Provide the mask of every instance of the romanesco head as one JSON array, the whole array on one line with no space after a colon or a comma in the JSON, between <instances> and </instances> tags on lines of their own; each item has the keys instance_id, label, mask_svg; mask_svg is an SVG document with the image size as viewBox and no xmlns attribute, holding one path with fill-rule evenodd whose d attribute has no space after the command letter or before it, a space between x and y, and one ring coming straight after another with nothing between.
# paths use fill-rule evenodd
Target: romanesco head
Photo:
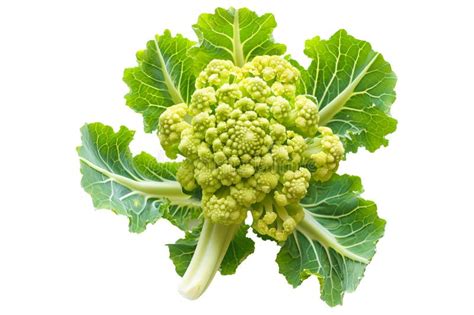
<instances>
[{"instance_id":1,"label":"romanesco head","mask_svg":"<svg viewBox=\"0 0 474 315\"><path fill-rule=\"evenodd\" d=\"M311 178L321 180L331 177L344 153L339 141L327 127L318 127L319 115L317 103L306 96L296 95L296 87L300 79L300 72L283 58L278 56L258 56L241 68L226 60L212 60L196 79L196 89L188 106L181 104L169 107L161 116L159 134L163 147L168 151L182 154L185 159L176 177L186 190L201 188L203 196L203 215L214 223L231 224L242 222L250 209L252 213L255 231L283 241L292 232L304 214L298 202L306 195ZM316 171L311 173L307 165L316 165ZM171 158L177 155L168 154Z\"/></svg>"}]
</instances>

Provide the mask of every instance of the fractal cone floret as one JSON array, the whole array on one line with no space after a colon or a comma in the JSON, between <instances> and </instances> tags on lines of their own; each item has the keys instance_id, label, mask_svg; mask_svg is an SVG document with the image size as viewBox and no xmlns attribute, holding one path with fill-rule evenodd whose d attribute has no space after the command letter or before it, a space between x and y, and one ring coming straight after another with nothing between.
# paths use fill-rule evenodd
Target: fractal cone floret
<instances>
[{"instance_id":1,"label":"fractal cone floret","mask_svg":"<svg viewBox=\"0 0 474 315\"><path fill-rule=\"evenodd\" d=\"M130 232L140 233L159 219L165 219L185 233L175 244L168 244L170 256L182 281L178 291L185 297L195 299L202 295L218 272L224 275L234 274L239 266L255 249L252 235L280 246L276 259L280 272L294 288L311 275L318 277L322 299L330 306L342 304L344 294L355 290L374 255L377 242L383 236L385 221L378 217L375 203L360 197L363 190L360 177L337 174L340 163L363 147L371 153L388 144L387 135L395 131L397 121L390 116L390 107L395 99L396 76L381 54L373 50L370 44L355 38L342 29L326 40L316 36L306 41L304 50L310 65L304 66L285 53L286 46L273 40L272 33L277 24L272 14L259 15L248 9L218 9L212 14L202 14L193 28L197 35L197 42L166 30L152 39L136 54L138 65L125 70L123 78L130 90L125 97L127 106L143 116L144 131L156 134L163 150L160 160L145 152L134 155L129 147L135 133L122 125L118 131L100 123L87 124L81 129L82 144L78 149L81 164L82 186L91 196L95 207L109 209L128 218Z\"/></svg>"}]
</instances>

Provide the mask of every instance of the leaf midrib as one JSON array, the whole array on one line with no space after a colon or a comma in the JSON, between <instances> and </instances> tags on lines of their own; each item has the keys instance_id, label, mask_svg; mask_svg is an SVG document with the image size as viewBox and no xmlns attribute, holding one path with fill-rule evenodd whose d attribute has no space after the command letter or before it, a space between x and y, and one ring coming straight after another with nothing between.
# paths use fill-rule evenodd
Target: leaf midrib
<instances>
[{"instance_id":1,"label":"leaf midrib","mask_svg":"<svg viewBox=\"0 0 474 315\"><path fill-rule=\"evenodd\" d=\"M189 199L189 195L182 193L181 186L178 182L172 181L159 182L155 181L137 181L118 174L113 173L105 169L82 157L80 157L80 161L84 163L89 167L106 176L116 183L140 194L148 198L173 198L174 200Z\"/></svg>"},{"instance_id":2,"label":"leaf midrib","mask_svg":"<svg viewBox=\"0 0 474 315\"><path fill-rule=\"evenodd\" d=\"M239 67L243 66L245 62L244 54L243 53L243 49L240 37L240 30L239 15L239 11L238 8L235 12L233 22L233 54L234 64Z\"/></svg>"},{"instance_id":3,"label":"leaf midrib","mask_svg":"<svg viewBox=\"0 0 474 315\"><path fill-rule=\"evenodd\" d=\"M161 66L162 71L165 85L167 86L168 92L174 104L184 103L184 99L182 98L181 94L176 87L172 79L161 51L157 38L155 36L154 42L158 58L158 61Z\"/></svg>"},{"instance_id":4,"label":"leaf midrib","mask_svg":"<svg viewBox=\"0 0 474 315\"><path fill-rule=\"evenodd\" d=\"M319 242L322 246L326 248L331 248L341 255L350 259L367 265L370 261L366 258L356 254L348 249L339 242L334 235L321 224L311 216L312 215L305 210L305 216L302 222L298 223L297 230L304 235L309 239Z\"/></svg>"},{"instance_id":5,"label":"leaf midrib","mask_svg":"<svg viewBox=\"0 0 474 315\"><path fill-rule=\"evenodd\" d=\"M328 124L331 119L341 110L347 102L353 95L355 89L361 81L365 76L372 65L378 57L380 53L376 53L373 57L356 77L329 103L325 106L324 106L320 112L320 125L324 126Z\"/></svg>"}]
</instances>

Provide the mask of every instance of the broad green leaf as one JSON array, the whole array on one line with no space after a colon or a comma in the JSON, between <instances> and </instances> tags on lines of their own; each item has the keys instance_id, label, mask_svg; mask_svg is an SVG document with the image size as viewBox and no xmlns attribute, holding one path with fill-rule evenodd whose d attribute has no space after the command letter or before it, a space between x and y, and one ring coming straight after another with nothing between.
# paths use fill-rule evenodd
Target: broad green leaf
<instances>
[{"instance_id":1,"label":"broad green leaf","mask_svg":"<svg viewBox=\"0 0 474 315\"><path fill-rule=\"evenodd\" d=\"M221 274L226 275L234 274L237 268L245 259L248 256L254 252L254 242L246 236L249 226L245 225L242 225L231 242L222 262L220 269ZM194 253L200 234L201 226L191 232L187 232L185 238L179 240L174 244L168 244L171 259L175 265L176 271L180 276L184 275Z\"/></svg>"},{"instance_id":2,"label":"broad green leaf","mask_svg":"<svg viewBox=\"0 0 474 315\"><path fill-rule=\"evenodd\" d=\"M133 157L129 149L129 145L133 138L134 132L123 126L116 133L111 127L98 123L87 124L81 128L82 144L78 149L81 165L82 179L81 183L83 187L91 196L95 207L109 209L118 214L124 215L129 218L129 228L131 232L143 232L149 223L153 223L163 215L163 204L169 197L182 203L191 202L189 196L183 193L180 186L175 180L175 176L179 163L174 162L158 163L150 154L142 153Z\"/></svg>"},{"instance_id":3,"label":"broad green leaf","mask_svg":"<svg viewBox=\"0 0 474 315\"><path fill-rule=\"evenodd\" d=\"M171 35L170 31L166 30L163 35L156 35L154 39L148 42L145 50L136 52L138 67L125 69L123 79L130 88L129 93L125 96L127 105L137 112L142 114L144 118L145 132L151 132L157 129L159 116L169 106L180 103L189 101L194 89L195 77L192 70L193 66L192 58L188 55L188 51L195 43L179 34L174 37Z\"/></svg>"},{"instance_id":4,"label":"broad green leaf","mask_svg":"<svg viewBox=\"0 0 474 315\"><path fill-rule=\"evenodd\" d=\"M197 22L193 27L199 39L199 47L193 48L192 53L196 61L201 68L212 59L225 59L233 61L235 65L240 66L249 61L254 57L260 55L282 55L286 50L286 45L274 43L272 33L277 24L273 15L268 13L260 16L246 8L242 8L237 10L233 8L227 9L221 8L217 8L214 14L201 14Z\"/></svg>"},{"instance_id":5,"label":"broad green leaf","mask_svg":"<svg viewBox=\"0 0 474 315\"><path fill-rule=\"evenodd\" d=\"M231 242L222 262L220 271L222 275L230 275L235 273L238 267L248 256L254 252L255 246L254 241L246 236L249 228L247 225L243 225L237 232L235 237L232 242Z\"/></svg>"},{"instance_id":6,"label":"broad green leaf","mask_svg":"<svg viewBox=\"0 0 474 315\"><path fill-rule=\"evenodd\" d=\"M339 30L328 40L321 40L319 36L306 41L305 48L305 54L313 60L306 72L302 69L301 93L315 96L320 106L320 124L329 126L343 140L347 152L356 152L358 148L362 146L372 152L382 146L386 146L388 142L386 135L395 131L397 123L390 115L390 106L395 100L395 93L396 77L389 63L385 61L381 54L374 51L369 43L357 39L349 35L343 30Z\"/></svg>"},{"instance_id":7,"label":"broad green leaf","mask_svg":"<svg viewBox=\"0 0 474 315\"><path fill-rule=\"evenodd\" d=\"M311 275L316 275L320 281L321 298L327 303L332 306L342 303L344 293L354 291L362 278L366 267L375 253L375 247L378 240L383 236L385 221L377 216L375 203L358 197L363 190L359 177L345 175L341 176L335 175L329 182L311 184L307 195L300 204L305 208L305 219L298 225L297 232L293 233L283 245L277 257L280 272L285 276L289 283L295 287Z\"/></svg>"}]
</instances>

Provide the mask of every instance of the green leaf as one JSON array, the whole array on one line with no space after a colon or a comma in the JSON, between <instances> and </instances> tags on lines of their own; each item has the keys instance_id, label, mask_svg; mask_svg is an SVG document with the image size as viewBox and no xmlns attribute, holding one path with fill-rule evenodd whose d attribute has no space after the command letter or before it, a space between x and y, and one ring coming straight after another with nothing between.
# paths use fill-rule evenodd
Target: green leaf
<instances>
[{"instance_id":1,"label":"green leaf","mask_svg":"<svg viewBox=\"0 0 474 315\"><path fill-rule=\"evenodd\" d=\"M193 255L196 248L202 226L192 231L186 233L185 238L177 240L175 244L167 244L170 254L170 258L175 266L175 269L178 275L182 277L186 271L191 261Z\"/></svg>"},{"instance_id":2,"label":"green leaf","mask_svg":"<svg viewBox=\"0 0 474 315\"><path fill-rule=\"evenodd\" d=\"M306 41L305 48L305 54L313 60L306 72L302 69L300 93L312 95L316 97L320 107L320 124L329 126L343 140L347 152L356 152L361 145L371 152L389 143L385 136L395 131L397 123L390 115L390 106L395 100L395 93L396 77L389 63L385 61L381 54L374 51L369 43L357 39L347 34L346 30L339 30L328 40L321 40L319 36Z\"/></svg>"},{"instance_id":3,"label":"green leaf","mask_svg":"<svg viewBox=\"0 0 474 315\"><path fill-rule=\"evenodd\" d=\"M255 246L254 241L246 236L249 228L247 225L243 225L237 232L234 238L231 242L222 262L221 265L220 271L222 275L230 275L235 273L238 267L248 256L254 252Z\"/></svg>"},{"instance_id":4,"label":"green leaf","mask_svg":"<svg viewBox=\"0 0 474 315\"><path fill-rule=\"evenodd\" d=\"M192 199L193 200L186 200L182 203L177 202L171 203L168 202L164 204L164 210L163 217L171 223L180 229L184 231L190 231L194 229L198 226L202 224L203 220L202 210L200 201Z\"/></svg>"},{"instance_id":5,"label":"green leaf","mask_svg":"<svg viewBox=\"0 0 474 315\"><path fill-rule=\"evenodd\" d=\"M268 13L260 16L246 8L242 8L237 10L233 8L227 9L217 8L214 14L201 14L197 22L193 27L199 39L199 47L193 49L192 53L201 68L213 59L225 59L233 61L235 65L240 66L249 61L254 57L258 55L282 55L286 50L286 45L274 43L272 33L277 24L273 15Z\"/></svg>"},{"instance_id":6,"label":"green leaf","mask_svg":"<svg viewBox=\"0 0 474 315\"><path fill-rule=\"evenodd\" d=\"M127 105L137 112L142 114L144 118L145 132L151 132L157 129L159 116L169 106L183 102L188 103L194 90L195 77L193 74L193 62L191 58L188 54L188 51L195 43L178 34L174 38L168 29L161 35L156 35L154 39L148 42L146 50L138 51L136 56L138 64L137 67L125 69L123 79L130 88L129 93L125 96Z\"/></svg>"},{"instance_id":7,"label":"green leaf","mask_svg":"<svg viewBox=\"0 0 474 315\"><path fill-rule=\"evenodd\" d=\"M343 293L354 291L362 278L366 267L374 255L377 241L383 236L385 221L377 216L375 203L358 197L363 190L359 177L345 175L341 176L335 175L329 182L311 184L307 195L300 204L305 208L305 218L298 226L297 230L283 245L277 257L280 272L284 275L289 283L295 287L311 275L316 275L320 281L321 298L328 304L332 306L342 303Z\"/></svg>"},{"instance_id":8,"label":"green leaf","mask_svg":"<svg viewBox=\"0 0 474 315\"><path fill-rule=\"evenodd\" d=\"M129 228L131 232L143 232L149 223L153 223L163 215L163 202L169 198L183 203L189 201L189 196L183 193L179 184L175 180L175 176L179 163L172 162L158 163L150 154L142 153L133 157L129 149L129 145L133 138L134 132L123 126L116 133L111 127L98 123L87 124L81 128L82 144L77 150L81 161L82 186L91 196L95 207L109 209L118 214L124 215L129 218Z\"/></svg>"},{"instance_id":9,"label":"green leaf","mask_svg":"<svg viewBox=\"0 0 474 315\"><path fill-rule=\"evenodd\" d=\"M226 275L234 274L237 268L245 259L248 256L254 252L254 242L246 236L249 226L247 225L242 225L231 242L221 264L220 269L221 274ZM184 239L180 239L174 244L168 244L171 259L175 265L176 271L180 276L183 276L187 269L196 248L202 226L190 232L187 232Z\"/></svg>"}]
</instances>

